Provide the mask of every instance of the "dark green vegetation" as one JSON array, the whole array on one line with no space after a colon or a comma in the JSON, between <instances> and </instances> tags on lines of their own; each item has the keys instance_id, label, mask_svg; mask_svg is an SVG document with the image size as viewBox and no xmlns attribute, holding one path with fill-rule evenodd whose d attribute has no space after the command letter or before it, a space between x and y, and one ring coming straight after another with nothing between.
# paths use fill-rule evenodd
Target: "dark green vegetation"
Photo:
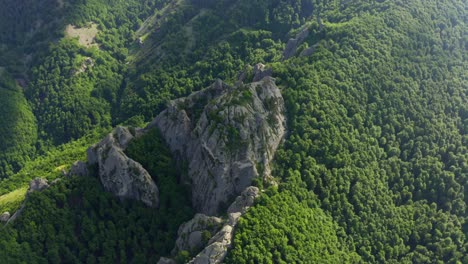
<instances>
[{"instance_id":1,"label":"dark green vegetation","mask_svg":"<svg viewBox=\"0 0 468 264\"><path fill-rule=\"evenodd\" d=\"M278 190L269 189L240 223L227 263L362 262L379 263L468 263L467 190L468 178L468 78L466 25L464 1L313 1L259 0L174 2L166 5L166 1L69 1L53 20L43 15L46 26L31 36L24 34L35 19L24 6L15 17L22 22L16 27L0 24L2 66L13 78L28 77L30 82L26 92L28 103L10 77L2 78L0 93L6 93L10 99L1 114L2 132L0 137L2 178L24 168L28 173L19 173L0 183L0 189L4 194L21 187L34 175L56 177L60 174L54 169L83 158L85 145L69 144L31 164L28 159L61 143L80 138L97 128L107 128L132 118L128 123L148 121L161 110L166 102L211 84L216 77L234 83L238 73L248 64L265 63L272 67L287 104L289 134L283 147L277 153L274 174L281 183ZM176 200L176 194L183 193L168 154L156 134L129 147L129 155L140 161L157 180L163 202L160 215L131 202L121 203L102 192L95 179L66 180L43 193L32 196L22 217L2 232L0 254L3 259L19 258L29 263L35 259L85 262L84 255L90 253L99 261L131 259L167 254L177 225L191 214L188 209L170 221L171 212L164 209L186 205L186 199ZM101 49L80 47L75 40L62 40L52 45L33 45L35 37L47 42L54 34L39 34L48 30L59 36L67 23L83 26L92 21L100 25L97 41ZM282 60L282 52L289 37L293 37L306 26L311 33L298 48L298 53L316 44L313 55ZM92 240L75 233L84 221L71 215L86 215L97 237L96 247L83 246ZM153 14L153 24L137 32L142 20ZM76 74L89 57L94 65L82 73ZM24 118L11 123L5 113L16 113ZM171 226L168 233L160 235L161 222ZM139 237L143 230L155 232L134 241L131 236ZM44 241L55 232L64 237ZM33 54L31 62L24 61L27 54ZM62 152L60 163L52 158ZM28 231L33 226L42 232ZM166 245L159 244L166 235ZM85 194L75 200L77 192ZM14 148L3 147L12 143ZM142 44L134 42L140 37Z\"/></svg>"},{"instance_id":2,"label":"dark green vegetation","mask_svg":"<svg viewBox=\"0 0 468 264\"><path fill-rule=\"evenodd\" d=\"M178 176L169 151L156 132L152 131L131 144L128 149L128 154L133 158L148 166L148 171L155 177L160 189L160 207L156 210L135 202L121 201L104 191L97 178L92 177L64 179L43 192L30 195L22 214L15 222L3 230L0 242L0 258L7 263L138 263L153 262L163 255L169 255L173 247L179 225L192 217L189 192L176 183Z\"/></svg>"},{"instance_id":3,"label":"dark green vegetation","mask_svg":"<svg viewBox=\"0 0 468 264\"><path fill-rule=\"evenodd\" d=\"M11 175L14 171L18 171L29 159L34 149L34 144L37 140L36 121L26 100L21 90L10 76L0 70L0 112L2 116L0 120L0 175Z\"/></svg>"}]
</instances>

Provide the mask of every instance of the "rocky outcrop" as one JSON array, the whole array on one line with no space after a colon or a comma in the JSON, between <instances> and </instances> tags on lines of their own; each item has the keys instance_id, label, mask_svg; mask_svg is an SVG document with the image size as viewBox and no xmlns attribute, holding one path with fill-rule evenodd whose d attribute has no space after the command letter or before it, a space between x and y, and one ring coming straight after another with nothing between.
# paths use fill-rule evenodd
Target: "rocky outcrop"
<instances>
[{"instance_id":1,"label":"rocky outcrop","mask_svg":"<svg viewBox=\"0 0 468 264\"><path fill-rule=\"evenodd\" d=\"M270 162L285 133L284 102L279 89L272 77L264 76L261 80L245 85L230 87L219 80L207 89L194 93L187 97L172 101L166 110L156 117L148 128L158 127L171 150L179 160L185 161L188 165L188 178L184 180L190 183L192 188L192 202L197 212L209 215L215 215L219 212L226 210L228 204L246 188L251 185L254 179L270 180Z\"/></svg>"},{"instance_id":2,"label":"rocky outcrop","mask_svg":"<svg viewBox=\"0 0 468 264\"><path fill-rule=\"evenodd\" d=\"M271 68L267 68L264 64L258 63L260 64L256 64L253 69L254 79L253 77L253 82L257 82L262 80L263 78L268 77L272 75L272 70Z\"/></svg>"},{"instance_id":3,"label":"rocky outcrop","mask_svg":"<svg viewBox=\"0 0 468 264\"><path fill-rule=\"evenodd\" d=\"M215 264L222 263L232 245L235 228L241 216L246 213L249 208L254 204L255 199L259 196L260 192L257 187L250 186L243 191L228 208L228 220L226 221L216 217L210 217L202 214L198 214L191 220L180 226L176 246L172 252L174 256L179 252L183 250L193 253L193 248L202 247L202 250L188 263L197 264ZM206 242L203 236L201 240L198 237L202 234L198 231L207 232L215 234ZM157 264L174 263L172 259L166 258L161 258Z\"/></svg>"},{"instance_id":4,"label":"rocky outcrop","mask_svg":"<svg viewBox=\"0 0 468 264\"><path fill-rule=\"evenodd\" d=\"M196 214L194 218L180 226L178 232L178 238L174 249L171 254L175 255L177 252L185 250L193 254L199 252L206 244L211 237L219 231L223 224L223 219L216 217L212 217L201 214Z\"/></svg>"},{"instance_id":5,"label":"rocky outcrop","mask_svg":"<svg viewBox=\"0 0 468 264\"><path fill-rule=\"evenodd\" d=\"M253 204L255 199L259 194L259 189L255 187L249 187L242 193L228 209L229 221L223 226L221 230L212 237L205 248L193 259L188 263L199 264L215 264L222 263L226 255L232 244L235 226L237 225L239 219Z\"/></svg>"},{"instance_id":6,"label":"rocky outcrop","mask_svg":"<svg viewBox=\"0 0 468 264\"><path fill-rule=\"evenodd\" d=\"M300 54L300 55L298 56L303 57L311 56L315 51L318 46L318 43L316 43L316 44L303 50Z\"/></svg>"},{"instance_id":7,"label":"rocky outcrop","mask_svg":"<svg viewBox=\"0 0 468 264\"><path fill-rule=\"evenodd\" d=\"M289 39L286 45L286 47L283 53L283 57L284 59L288 59L293 56L295 55L297 49L304 41L308 36L309 35L309 31L308 29L304 29L294 38Z\"/></svg>"},{"instance_id":8,"label":"rocky outcrop","mask_svg":"<svg viewBox=\"0 0 468 264\"><path fill-rule=\"evenodd\" d=\"M30 196L33 192L40 192L44 190L57 183L60 180L56 179L49 183L47 179L41 178L36 178L32 180L31 180L29 184L29 187L27 191L26 196L19 209L18 209L10 218L8 214L8 218L6 221L6 225L7 225L12 222L20 216ZM6 216L7 212L2 215L6 218Z\"/></svg>"},{"instance_id":9,"label":"rocky outcrop","mask_svg":"<svg viewBox=\"0 0 468 264\"><path fill-rule=\"evenodd\" d=\"M41 191L49 187L49 184L47 179L39 178L37 178L30 181L29 186L28 193L36 192L37 191Z\"/></svg>"},{"instance_id":10,"label":"rocky outcrop","mask_svg":"<svg viewBox=\"0 0 468 264\"><path fill-rule=\"evenodd\" d=\"M92 58L88 57L82 62L82 63L79 69L72 69L71 71L71 75L74 76L78 75L85 72L89 69L90 69L94 66L94 62Z\"/></svg>"},{"instance_id":11,"label":"rocky outcrop","mask_svg":"<svg viewBox=\"0 0 468 264\"><path fill-rule=\"evenodd\" d=\"M158 264L177 264L177 262L171 259L167 258L161 257L157 263Z\"/></svg>"},{"instance_id":12,"label":"rocky outcrop","mask_svg":"<svg viewBox=\"0 0 468 264\"><path fill-rule=\"evenodd\" d=\"M122 127L117 127L113 132L100 142L88 149L88 164L92 166L95 165L98 167L99 177L104 188L108 191L121 198L128 198L141 201L151 207L157 207L159 204L159 191L155 183L147 171L137 162L129 158L124 152L130 141L140 132L136 131L133 135L128 128Z\"/></svg>"},{"instance_id":13,"label":"rocky outcrop","mask_svg":"<svg viewBox=\"0 0 468 264\"><path fill-rule=\"evenodd\" d=\"M0 215L0 222L6 222L10 219L10 215L11 216L9 212L4 212L4 213Z\"/></svg>"},{"instance_id":14,"label":"rocky outcrop","mask_svg":"<svg viewBox=\"0 0 468 264\"><path fill-rule=\"evenodd\" d=\"M88 164L84 162L80 161L77 161L71 166L69 174L68 172L67 175L68 176L88 176L89 174L88 168Z\"/></svg>"}]
</instances>

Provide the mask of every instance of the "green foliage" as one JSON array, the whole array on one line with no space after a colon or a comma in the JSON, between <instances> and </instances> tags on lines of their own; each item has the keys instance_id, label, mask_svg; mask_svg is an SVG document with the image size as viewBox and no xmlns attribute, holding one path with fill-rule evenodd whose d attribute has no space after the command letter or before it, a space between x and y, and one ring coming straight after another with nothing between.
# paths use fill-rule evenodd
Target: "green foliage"
<instances>
[{"instance_id":1,"label":"green foliage","mask_svg":"<svg viewBox=\"0 0 468 264\"><path fill-rule=\"evenodd\" d=\"M27 187L22 187L24 188L21 188L6 194L0 196L0 212L9 212L13 213L14 212L18 209L25 198L26 193L27 191Z\"/></svg>"},{"instance_id":2,"label":"green foliage","mask_svg":"<svg viewBox=\"0 0 468 264\"><path fill-rule=\"evenodd\" d=\"M175 258L176 263L178 264L182 264L187 263L190 259L190 253L187 251L183 250L183 251L178 252L177 256Z\"/></svg>"},{"instance_id":3,"label":"green foliage","mask_svg":"<svg viewBox=\"0 0 468 264\"><path fill-rule=\"evenodd\" d=\"M43 151L52 143L56 144L80 137L97 128L124 122L141 125L159 113L168 101L209 85L218 77L234 84L240 71L260 62L270 65L284 95L288 117L288 135L284 146L277 152L273 175L281 181L278 191L270 189L240 222L233 249L226 260L230 263L358 262L375 263L468 263L466 196L468 168L468 115L466 69L466 43L463 1L317 1L313 0L293 1L282 0L194 1L168 5L162 1L69 1L67 12L73 11L67 22L82 26L93 20L99 25L98 41L100 49L79 47L75 40L63 40L38 53L27 94L39 126L39 149ZM159 213L148 211L130 202L122 204L107 196L103 197L95 179L76 179L34 196L24 219L4 230L0 240L0 257L7 262L22 260L27 263L41 262L145 262L171 249L169 243L159 248L161 241L171 241L179 223L190 216L189 195L179 183L182 178L160 138L155 131L129 146L128 154L143 164L159 184L162 204ZM72 162L71 158L59 158L61 151L75 153L64 157L82 157L84 152L75 152L73 143L37 162L27 162L26 149L35 144L34 119L26 113L26 123L19 126L26 144L13 143L18 146L17 159L24 172L0 183L2 195L22 187L34 175L47 175L53 179L60 173L54 169ZM24 51L33 52L32 39L43 40L49 38L38 30L29 41L23 36L36 17L32 15L11 29L0 22L0 44L0 57L14 77L24 75ZM312 56L282 59L285 42L307 27L310 33L298 51L315 46ZM141 45L134 43L135 33L144 18L153 14L155 18ZM74 234L84 225L75 215L88 215L90 230L87 237ZM0 12L26 15L31 14L8 3ZM87 57L94 61L94 67L73 75ZM12 99L14 81L6 77L1 83ZM20 113L29 111L22 99L4 109L21 109ZM91 201L92 207L69 202L67 197ZM154 230L152 238L124 217L133 214L129 219L141 224L143 230ZM51 33L60 32L60 26L48 23ZM188 255L181 251L177 261L186 262ZM236 128L227 128L228 135L236 138ZM161 236L160 229L168 227L168 237ZM209 118L220 119L214 110ZM73 190L85 194L77 198ZM248 102L249 93L240 96ZM23 98L19 91L14 98ZM201 112L190 113L196 118ZM89 234L97 234L95 241Z\"/></svg>"},{"instance_id":4,"label":"green foliage","mask_svg":"<svg viewBox=\"0 0 468 264\"><path fill-rule=\"evenodd\" d=\"M186 220L192 215L191 202L190 187L180 183L183 176L186 172L184 167L178 170L175 162L172 158L171 153L157 129L150 129L146 134L131 142L126 150L127 155L131 158L137 161L148 171L155 181L160 193L160 211L173 216L174 220L181 219ZM179 225L174 224L175 231ZM174 222L180 223L179 220Z\"/></svg>"},{"instance_id":5,"label":"green foliage","mask_svg":"<svg viewBox=\"0 0 468 264\"><path fill-rule=\"evenodd\" d=\"M56 45L51 46L50 54L41 65L33 70L35 80L27 91L27 95L32 104L34 113L37 117L41 137L45 140L52 139L54 144L59 144L83 136L93 128L110 127L110 104L115 100L113 97L120 85L119 67L112 58L96 49L86 49L79 46L76 40L64 39ZM85 67L84 57L88 58L93 63Z\"/></svg>"},{"instance_id":6,"label":"green foliage","mask_svg":"<svg viewBox=\"0 0 468 264\"><path fill-rule=\"evenodd\" d=\"M37 140L36 121L20 89L12 78L0 72L0 105L0 112L2 116L0 120L0 178L4 178L9 176L18 171L29 159L35 151L34 144Z\"/></svg>"},{"instance_id":7,"label":"green foliage","mask_svg":"<svg viewBox=\"0 0 468 264\"><path fill-rule=\"evenodd\" d=\"M79 139L51 149L40 156L27 162L21 169L21 170L7 178L0 180L0 195L3 195L21 188L28 186L30 180L38 177L53 180L63 176L63 171L67 171L76 160L86 160L86 149L105 135L109 131L99 131L97 130L93 133Z\"/></svg>"},{"instance_id":8,"label":"green foliage","mask_svg":"<svg viewBox=\"0 0 468 264\"><path fill-rule=\"evenodd\" d=\"M276 192L273 196L263 195L255 208L251 209L246 217L240 220L234 242L234 246L228 258L226 263L358 263L360 259L357 254L348 251L346 242L338 239L337 234L338 228L331 218L320 209L309 205L305 201L301 202L292 194L286 191L280 194Z\"/></svg>"},{"instance_id":9,"label":"green foliage","mask_svg":"<svg viewBox=\"0 0 468 264\"><path fill-rule=\"evenodd\" d=\"M323 33L307 40L309 45L320 43L311 57L296 58L272 64L277 82L282 86L288 112L289 135L284 148L278 151L276 157L277 164L274 174L284 181L280 186L279 198L289 192L313 209L316 203L339 227L336 235L353 253L357 253L365 262L378 263L398 262L417 263L432 261L447 263L466 262L466 231L462 224L466 221L466 198L463 192L466 188L468 167L462 160L467 160L466 133L460 120L466 120L463 90L467 87L463 84L463 44L456 41L462 39L460 28L460 2L448 5L439 5L437 1L426 2L413 1L402 6L386 2L369 5L351 1L337 9L327 6L321 14L324 25ZM277 249L287 249L288 245L279 246L275 244L258 249L258 244L280 243L282 235L268 237L261 243L251 238L268 236L262 226L269 221L281 222L290 217L284 210L297 204L291 200L277 212L276 205L258 205L245 219L236 235L237 244L229 256L231 263L243 263L255 258L259 262L279 262L272 253ZM289 224L281 228L280 232L291 232L295 229ZM443 32L444 37L431 34L434 30ZM258 254L251 255L244 249L250 249ZM264 210L263 215L257 215L257 210ZM440 12L452 15L439 17ZM318 199L309 197L312 192ZM300 243L293 248L304 246ZM283 259L288 254L280 254Z\"/></svg>"},{"instance_id":10,"label":"green foliage","mask_svg":"<svg viewBox=\"0 0 468 264\"><path fill-rule=\"evenodd\" d=\"M9 263L41 263L45 262L60 263L81 263L100 262L104 263L131 262L143 263L150 259L157 259L163 254L168 254L172 248L179 222L173 215L160 213L160 211L145 207L140 203L128 201L120 202L109 193L105 192L96 178L87 177L68 180L63 180L56 185L42 192L31 195L21 216L13 224L2 230L2 241L0 245L0 256ZM24 250L14 250L20 247ZM2 242L10 241L7 245Z\"/></svg>"},{"instance_id":11,"label":"green foliage","mask_svg":"<svg viewBox=\"0 0 468 264\"><path fill-rule=\"evenodd\" d=\"M119 201L112 194L105 192L96 177L76 177L69 179L62 179L56 184L41 193L33 193L28 199L22 214L14 223L0 231L0 257L6 261L34 263L52 262L81 263L97 262L108 263L146 263L149 259L156 260L163 255L169 255L174 245L179 225L192 217L192 210L190 206L190 193L177 183L178 176L169 151L155 129L133 142L128 146L128 154L145 165L160 187L160 207L157 209L145 207L142 203L127 200ZM26 189L22 189L0 197L0 208L20 192ZM61 154L77 159L68 153Z\"/></svg>"}]
</instances>

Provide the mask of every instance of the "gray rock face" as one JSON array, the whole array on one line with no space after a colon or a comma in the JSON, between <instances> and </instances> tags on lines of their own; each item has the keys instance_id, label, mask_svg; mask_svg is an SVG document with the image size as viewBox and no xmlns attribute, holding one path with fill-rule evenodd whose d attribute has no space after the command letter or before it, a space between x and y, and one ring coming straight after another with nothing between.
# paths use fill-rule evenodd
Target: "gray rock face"
<instances>
[{"instance_id":1,"label":"gray rock face","mask_svg":"<svg viewBox=\"0 0 468 264\"><path fill-rule=\"evenodd\" d=\"M174 260L167 258L161 257L157 263L158 264L177 264Z\"/></svg>"},{"instance_id":2,"label":"gray rock face","mask_svg":"<svg viewBox=\"0 0 468 264\"><path fill-rule=\"evenodd\" d=\"M297 38L292 38L287 42L286 47L283 53L283 58L286 59L287 59L295 55L297 48L302 44L309 34L309 30L307 29L306 29L302 31L295 37Z\"/></svg>"},{"instance_id":3,"label":"gray rock face","mask_svg":"<svg viewBox=\"0 0 468 264\"><path fill-rule=\"evenodd\" d=\"M248 208L249 208L254 204L254 200L259 196L259 189L256 187L251 186L251 187L246 188L235 200L230 206L227 211L229 218L229 223L234 226L238 223L237 222L241 215L245 214Z\"/></svg>"},{"instance_id":4,"label":"gray rock face","mask_svg":"<svg viewBox=\"0 0 468 264\"><path fill-rule=\"evenodd\" d=\"M229 222L224 225L221 230L212 237L205 248L193 259L188 263L199 264L217 264L222 262L226 256L228 251L231 247L234 234L234 231L240 217L253 205L255 198L259 196L259 189L256 187L248 187L235 201L228 209L229 218Z\"/></svg>"},{"instance_id":5,"label":"gray rock face","mask_svg":"<svg viewBox=\"0 0 468 264\"><path fill-rule=\"evenodd\" d=\"M253 81L256 82L260 81L264 78L267 77L272 76L272 69L270 68L265 68L267 67L263 64L259 63L254 66L253 72L254 76Z\"/></svg>"},{"instance_id":6,"label":"gray rock face","mask_svg":"<svg viewBox=\"0 0 468 264\"><path fill-rule=\"evenodd\" d=\"M118 127L115 130L99 143L88 149L88 163L91 165L97 165L99 170L99 175L101 182L106 190L121 198L128 198L141 201L151 207L157 207L159 204L159 190L148 172L137 162L129 158L124 152L129 143L134 137L128 128Z\"/></svg>"},{"instance_id":7,"label":"gray rock face","mask_svg":"<svg viewBox=\"0 0 468 264\"><path fill-rule=\"evenodd\" d=\"M299 56L303 57L310 56L313 54L318 46L318 43L314 45L310 47L309 47L301 52Z\"/></svg>"},{"instance_id":8,"label":"gray rock face","mask_svg":"<svg viewBox=\"0 0 468 264\"><path fill-rule=\"evenodd\" d=\"M76 161L72 166L69 173L66 175L79 176L88 176L89 172L87 163L80 161Z\"/></svg>"},{"instance_id":9,"label":"gray rock face","mask_svg":"<svg viewBox=\"0 0 468 264\"><path fill-rule=\"evenodd\" d=\"M10 215L11 216L9 212L4 212L4 213L0 215L0 222L6 222L10 219Z\"/></svg>"},{"instance_id":10,"label":"gray rock face","mask_svg":"<svg viewBox=\"0 0 468 264\"><path fill-rule=\"evenodd\" d=\"M155 118L148 128L158 127L170 148L177 158L188 163L188 177L185 181L190 182L192 187L192 203L197 211L209 215L215 215L222 210L247 187L251 185L254 178L260 177L264 180L270 180L270 162L285 133L284 100L272 77L265 77L259 81L236 87L230 87L218 80L210 87L186 97L171 102L167 109Z\"/></svg>"},{"instance_id":11,"label":"gray rock face","mask_svg":"<svg viewBox=\"0 0 468 264\"><path fill-rule=\"evenodd\" d=\"M30 181L29 186L28 193L34 192L37 191L41 191L49 187L48 180L46 179L41 178L37 178Z\"/></svg>"},{"instance_id":12,"label":"gray rock face","mask_svg":"<svg viewBox=\"0 0 468 264\"><path fill-rule=\"evenodd\" d=\"M178 238L176 242L176 245L173 251L173 255L180 251L185 250L189 252L195 253L202 249L206 244L209 240L203 241L206 239L206 235L204 233L208 232L210 238L221 228L223 224L223 220L217 217L211 217L201 214L196 214L194 218L180 226L178 232Z\"/></svg>"}]
</instances>

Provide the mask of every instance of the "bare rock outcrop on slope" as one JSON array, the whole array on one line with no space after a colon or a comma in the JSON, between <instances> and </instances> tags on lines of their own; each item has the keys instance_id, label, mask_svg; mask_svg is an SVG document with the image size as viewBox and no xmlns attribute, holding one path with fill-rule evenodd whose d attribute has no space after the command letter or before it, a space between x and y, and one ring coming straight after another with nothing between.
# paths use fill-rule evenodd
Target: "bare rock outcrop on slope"
<instances>
[{"instance_id":1,"label":"bare rock outcrop on slope","mask_svg":"<svg viewBox=\"0 0 468 264\"><path fill-rule=\"evenodd\" d=\"M272 77L264 76L261 80L249 84L230 87L219 80L207 89L194 93L187 97L172 101L166 110L156 117L148 128L157 127L178 159L184 161L188 164L188 179L184 180L190 183L192 188L192 202L197 212L209 215L215 215L220 212L226 210L228 204L245 189L257 178L268 181L271 177L270 172L270 163L278 146L283 138L285 131L284 102L280 91Z\"/></svg>"},{"instance_id":2,"label":"bare rock outcrop on slope","mask_svg":"<svg viewBox=\"0 0 468 264\"><path fill-rule=\"evenodd\" d=\"M259 188L251 186L247 188L240 196L236 198L235 202L229 207L228 211L229 221L222 227L220 231L211 238L204 249L193 259L188 263L197 264L215 264L222 263L230 247L231 247L234 234L234 230L240 217L253 205L254 201L259 195Z\"/></svg>"},{"instance_id":3,"label":"bare rock outcrop on slope","mask_svg":"<svg viewBox=\"0 0 468 264\"><path fill-rule=\"evenodd\" d=\"M304 29L294 38L289 39L286 45L286 47L283 53L283 57L284 59L288 59L293 56L294 56L297 50L297 49L304 41L308 36L309 35L309 31L308 29Z\"/></svg>"},{"instance_id":4,"label":"bare rock outcrop on slope","mask_svg":"<svg viewBox=\"0 0 468 264\"><path fill-rule=\"evenodd\" d=\"M173 255L180 251L184 250L192 253L196 253L200 251L205 245L209 241L204 241L208 238L209 240L214 234L218 232L223 225L223 220L220 218L212 216L208 216L201 214L196 214L194 218L180 226L178 232L178 238L176 242L175 248L173 250Z\"/></svg>"},{"instance_id":5,"label":"bare rock outcrop on slope","mask_svg":"<svg viewBox=\"0 0 468 264\"><path fill-rule=\"evenodd\" d=\"M88 165L98 165L99 177L102 184L106 190L121 198L128 198L141 201L151 207L157 207L159 204L159 190L149 173L137 162L128 157L124 152L130 141L136 136L131 133L129 129L124 127L118 127L100 142L88 149Z\"/></svg>"}]
</instances>

